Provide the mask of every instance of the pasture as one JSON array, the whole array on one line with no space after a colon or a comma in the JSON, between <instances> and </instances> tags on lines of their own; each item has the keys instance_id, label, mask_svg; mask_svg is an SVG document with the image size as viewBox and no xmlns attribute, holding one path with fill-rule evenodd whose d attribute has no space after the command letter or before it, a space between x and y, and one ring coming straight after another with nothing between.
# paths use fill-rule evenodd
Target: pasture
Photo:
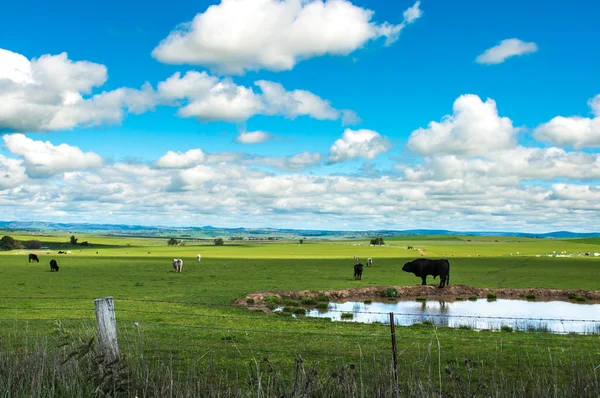
<instances>
[{"instance_id":1,"label":"pasture","mask_svg":"<svg viewBox=\"0 0 600 398\"><path fill-rule=\"evenodd\" d=\"M379 324L362 324L268 314L232 305L233 301L256 291L281 290L324 290L371 286L403 286L420 284L420 279L401 271L403 263L420 256L416 250L407 250L409 244L424 251L427 258L447 257L452 265L450 283L486 287L524 287L597 290L600 258L577 257L577 253L600 252L599 240L548 240L500 237L431 236L386 238L386 246L369 246L368 240L321 241L257 243L228 241L220 248L207 241L188 239L185 246L167 246L167 238L120 237L76 234L80 240L88 240L92 247L64 246L69 234L33 235L6 233L21 241L37 239L50 248L37 251L41 263L27 263L27 250L0 252L0 347L3 352L21 352L33 343L43 341L51 349L70 335L70 350L94 334L94 298L114 296L121 349L125 357L169 364L180 371L187 369L238 372L238 379L256 371L259 362L286 383L299 362L316 365L322 376L351 370L374 382L361 381L363 386L374 385L390 361L390 326ZM597 367L600 363L600 337L592 336L487 332L420 326L396 328L401 377L427 376L422 381L423 396L441 394L441 390L459 393L470 376L469 387L510 383L528 391L544 380L560 385L560 391L568 391L575 383L591 383L590 397L599 392ZM373 257L373 267L363 269L362 282L353 279L353 256ZM174 273L171 264L173 258L184 259L183 273ZM540 255L555 252L573 253L574 257L557 259ZM57 259L61 272L50 273L49 259ZM71 250L71 255L55 254L59 250ZM195 262L197 253L203 254L201 263Z\"/></svg>"}]
</instances>

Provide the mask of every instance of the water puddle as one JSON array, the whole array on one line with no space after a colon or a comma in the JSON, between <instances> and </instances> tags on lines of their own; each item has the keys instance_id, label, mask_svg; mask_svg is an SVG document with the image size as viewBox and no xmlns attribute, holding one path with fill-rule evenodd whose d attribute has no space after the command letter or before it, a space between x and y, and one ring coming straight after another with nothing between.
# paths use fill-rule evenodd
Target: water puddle
<instances>
[{"instance_id":1,"label":"water puddle","mask_svg":"<svg viewBox=\"0 0 600 398\"><path fill-rule=\"evenodd\" d=\"M389 313L393 311L396 325L406 326L427 321L439 326L480 330L499 330L503 327L524 331L545 331L555 333L587 333L600 334L600 304L584 304L561 301L535 301L500 299L489 301L485 299L474 301L455 301L433 300L430 297L427 301L405 300L378 302L374 300L369 304L351 301L335 303L331 302L328 309L311 309L306 311L307 317L327 317L336 321L340 320L366 323L379 322L389 324Z\"/></svg>"}]
</instances>

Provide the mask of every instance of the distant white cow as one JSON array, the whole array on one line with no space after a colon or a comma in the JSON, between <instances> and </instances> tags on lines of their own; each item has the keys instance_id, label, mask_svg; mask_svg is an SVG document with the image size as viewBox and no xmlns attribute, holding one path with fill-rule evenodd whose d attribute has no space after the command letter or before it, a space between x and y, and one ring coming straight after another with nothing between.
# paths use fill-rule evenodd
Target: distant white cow
<instances>
[{"instance_id":1,"label":"distant white cow","mask_svg":"<svg viewBox=\"0 0 600 398\"><path fill-rule=\"evenodd\" d=\"M181 259L173 259L173 265L175 272L182 272L183 260Z\"/></svg>"},{"instance_id":2,"label":"distant white cow","mask_svg":"<svg viewBox=\"0 0 600 398\"><path fill-rule=\"evenodd\" d=\"M201 260L201 256L199 253L197 256L197 261L199 264Z\"/></svg>"},{"instance_id":3,"label":"distant white cow","mask_svg":"<svg viewBox=\"0 0 600 398\"><path fill-rule=\"evenodd\" d=\"M359 256L355 255L354 258L354 259L357 264L359 260Z\"/></svg>"},{"instance_id":4,"label":"distant white cow","mask_svg":"<svg viewBox=\"0 0 600 398\"><path fill-rule=\"evenodd\" d=\"M368 258L367 261L367 267L371 267L372 265L372 258Z\"/></svg>"},{"instance_id":5,"label":"distant white cow","mask_svg":"<svg viewBox=\"0 0 600 398\"><path fill-rule=\"evenodd\" d=\"M67 251L66 254L71 254L71 251Z\"/></svg>"}]
</instances>

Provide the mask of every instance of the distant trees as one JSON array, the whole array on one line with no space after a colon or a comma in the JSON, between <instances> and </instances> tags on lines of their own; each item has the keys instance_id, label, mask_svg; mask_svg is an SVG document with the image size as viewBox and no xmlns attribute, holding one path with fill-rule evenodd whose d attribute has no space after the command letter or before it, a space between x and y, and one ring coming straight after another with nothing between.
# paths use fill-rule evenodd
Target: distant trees
<instances>
[{"instance_id":1,"label":"distant trees","mask_svg":"<svg viewBox=\"0 0 600 398\"><path fill-rule=\"evenodd\" d=\"M305 239L300 239L299 242L301 244L303 244L304 240Z\"/></svg>"},{"instance_id":2,"label":"distant trees","mask_svg":"<svg viewBox=\"0 0 600 398\"><path fill-rule=\"evenodd\" d=\"M21 249L22 247L21 243L10 236L5 236L0 239L0 249L7 251L17 249Z\"/></svg>"},{"instance_id":3,"label":"distant trees","mask_svg":"<svg viewBox=\"0 0 600 398\"><path fill-rule=\"evenodd\" d=\"M215 241L214 242L215 246L223 246L224 244L224 240L221 238L217 238L213 240Z\"/></svg>"},{"instance_id":4,"label":"distant trees","mask_svg":"<svg viewBox=\"0 0 600 398\"><path fill-rule=\"evenodd\" d=\"M23 243L23 246L27 249L40 249L42 246L42 242L41 242L37 240L31 240Z\"/></svg>"},{"instance_id":5,"label":"distant trees","mask_svg":"<svg viewBox=\"0 0 600 398\"><path fill-rule=\"evenodd\" d=\"M379 237L370 240L370 244L373 245L385 245L383 238Z\"/></svg>"},{"instance_id":6,"label":"distant trees","mask_svg":"<svg viewBox=\"0 0 600 398\"><path fill-rule=\"evenodd\" d=\"M86 241L82 242L81 241L80 246L89 246L89 243Z\"/></svg>"},{"instance_id":7,"label":"distant trees","mask_svg":"<svg viewBox=\"0 0 600 398\"><path fill-rule=\"evenodd\" d=\"M174 238L170 238L167 243L168 243L169 246L172 246L179 245L180 241Z\"/></svg>"},{"instance_id":8,"label":"distant trees","mask_svg":"<svg viewBox=\"0 0 600 398\"><path fill-rule=\"evenodd\" d=\"M78 240L73 234L70 238L70 244L72 245L76 245Z\"/></svg>"}]
</instances>

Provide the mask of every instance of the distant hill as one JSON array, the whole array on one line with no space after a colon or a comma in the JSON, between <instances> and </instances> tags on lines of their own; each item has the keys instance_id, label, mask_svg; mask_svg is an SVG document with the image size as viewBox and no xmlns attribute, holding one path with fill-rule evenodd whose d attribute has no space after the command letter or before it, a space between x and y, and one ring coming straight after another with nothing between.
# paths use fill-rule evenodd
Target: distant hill
<instances>
[{"instance_id":1,"label":"distant hill","mask_svg":"<svg viewBox=\"0 0 600 398\"><path fill-rule=\"evenodd\" d=\"M581 233L565 231L559 231L540 234L496 231L492 232L436 230L430 229L396 230L342 231L291 229L265 228L221 228L212 226L194 227L179 227L149 226L114 224L65 223L11 221L0 221L0 229L22 231L63 231L85 233L120 234L147 236L186 235L198 238L204 237L208 238L217 236L230 237L234 236L253 237L259 237L274 236L284 238L308 237L325 239L330 238L363 238L379 236L442 235L491 236L512 236L538 238L587 238L600 237L600 233Z\"/></svg>"}]
</instances>

